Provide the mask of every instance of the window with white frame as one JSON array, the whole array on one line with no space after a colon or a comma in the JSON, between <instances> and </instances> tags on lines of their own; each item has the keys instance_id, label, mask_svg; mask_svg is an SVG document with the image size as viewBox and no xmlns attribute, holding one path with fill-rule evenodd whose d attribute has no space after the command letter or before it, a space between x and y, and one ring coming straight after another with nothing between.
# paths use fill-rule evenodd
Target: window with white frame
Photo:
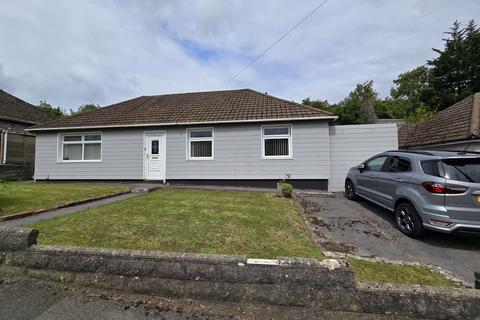
<instances>
[{"instance_id":1,"label":"window with white frame","mask_svg":"<svg viewBox=\"0 0 480 320\"><path fill-rule=\"evenodd\" d=\"M188 141L188 145L187 149L188 155L188 159L193 160L206 160L213 159L213 128L200 128L198 129L187 129Z\"/></svg>"},{"instance_id":2,"label":"window with white frame","mask_svg":"<svg viewBox=\"0 0 480 320\"><path fill-rule=\"evenodd\" d=\"M61 161L65 162L72 161L101 161L101 150L102 138L100 133L87 133L85 134L75 134L61 135Z\"/></svg>"},{"instance_id":3,"label":"window with white frame","mask_svg":"<svg viewBox=\"0 0 480 320\"><path fill-rule=\"evenodd\" d=\"M262 126L262 142L263 158L275 158L279 159L292 157L291 150L291 125L279 125L277 126Z\"/></svg>"}]
</instances>

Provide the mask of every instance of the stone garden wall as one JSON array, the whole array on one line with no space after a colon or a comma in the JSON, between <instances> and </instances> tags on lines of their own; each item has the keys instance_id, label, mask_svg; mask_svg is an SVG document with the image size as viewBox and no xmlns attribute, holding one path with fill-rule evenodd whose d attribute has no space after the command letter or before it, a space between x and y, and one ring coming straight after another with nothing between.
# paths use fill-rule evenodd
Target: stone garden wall
<instances>
[{"instance_id":1,"label":"stone garden wall","mask_svg":"<svg viewBox=\"0 0 480 320\"><path fill-rule=\"evenodd\" d=\"M212 255L208 254L165 253L161 252L44 246L35 245L38 234L36 230L0 226L0 276L22 276L60 281L75 285L118 290L131 293L223 301L253 302L287 306L320 307L325 309L377 314L392 314L440 319L474 319L480 316L480 290L386 285L374 285L356 284L353 273L346 262L331 259L321 260L286 258L271 260L249 259L243 256Z\"/></svg>"}]
</instances>

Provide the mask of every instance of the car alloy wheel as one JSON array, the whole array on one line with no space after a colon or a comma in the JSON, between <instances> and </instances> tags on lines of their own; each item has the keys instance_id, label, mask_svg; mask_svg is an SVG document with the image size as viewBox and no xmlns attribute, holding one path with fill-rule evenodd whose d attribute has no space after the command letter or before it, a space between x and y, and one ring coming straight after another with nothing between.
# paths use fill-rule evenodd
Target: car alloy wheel
<instances>
[{"instance_id":1,"label":"car alloy wheel","mask_svg":"<svg viewBox=\"0 0 480 320\"><path fill-rule=\"evenodd\" d=\"M348 198L346 199L354 200L356 197L355 187L351 181L347 181L345 185L345 196Z\"/></svg>"},{"instance_id":2,"label":"car alloy wheel","mask_svg":"<svg viewBox=\"0 0 480 320\"><path fill-rule=\"evenodd\" d=\"M407 207L403 207L399 209L399 212L397 216L397 224L401 230L406 232L407 233L411 233L414 228L414 222L412 213L409 211Z\"/></svg>"},{"instance_id":3,"label":"car alloy wheel","mask_svg":"<svg viewBox=\"0 0 480 320\"><path fill-rule=\"evenodd\" d=\"M398 205L395 210L395 217L396 223L400 231L405 234L409 236L414 238L422 236L424 232L422 221L415 208L411 203L404 202Z\"/></svg>"}]
</instances>

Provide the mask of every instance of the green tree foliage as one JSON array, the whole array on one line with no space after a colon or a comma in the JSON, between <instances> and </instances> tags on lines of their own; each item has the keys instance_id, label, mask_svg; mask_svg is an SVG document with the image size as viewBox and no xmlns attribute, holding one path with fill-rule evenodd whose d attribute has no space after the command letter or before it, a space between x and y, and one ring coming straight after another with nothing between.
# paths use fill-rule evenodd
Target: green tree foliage
<instances>
[{"instance_id":1,"label":"green tree foliage","mask_svg":"<svg viewBox=\"0 0 480 320\"><path fill-rule=\"evenodd\" d=\"M303 98L302 104L304 105L313 107L326 110L326 109L330 108L330 105L327 100L313 100L309 97L304 99Z\"/></svg>"},{"instance_id":2,"label":"green tree foliage","mask_svg":"<svg viewBox=\"0 0 480 320\"><path fill-rule=\"evenodd\" d=\"M335 105L324 105L322 101L308 98L304 100L304 104L326 109L334 112L338 116L337 123L342 124L355 124L372 122L371 106L373 106L378 117L385 118L405 119L408 123L414 123L426 120L436 112L440 111L476 92L480 92L480 30L472 19L463 29L460 22L456 20L444 40L444 45L442 49L433 49L438 55L435 59L429 60L424 65L402 73L393 81L394 85L391 90L390 97L379 99L377 94L373 89L373 84L371 80L359 85L339 103Z\"/></svg>"},{"instance_id":3,"label":"green tree foliage","mask_svg":"<svg viewBox=\"0 0 480 320\"><path fill-rule=\"evenodd\" d=\"M397 105L395 108L392 104L393 109L391 111L395 114L394 118L405 118L414 113L417 108L429 109L428 108L423 101L425 98L428 86L429 70L426 66L421 66L409 71L402 73L393 81L395 86L391 90L390 94L392 103Z\"/></svg>"},{"instance_id":4,"label":"green tree foliage","mask_svg":"<svg viewBox=\"0 0 480 320\"><path fill-rule=\"evenodd\" d=\"M37 107L42 110L48 113L54 117L57 118L61 118L65 116L66 116L65 110L59 107L54 107L50 104L45 101L40 101L40 103Z\"/></svg>"},{"instance_id":5,"label":"green tree foliage","mask_svg":"<svg viewBox=\"0 0 480 320\"><path fill-rule=\"evenodd\" d=\"M356 85L356 88L348 94L348 96L336 105L330 108L338 117L336 123L341 124L359 124L375 122L376 118L375 111L378 99L378 93L373 88L373 81L368 81Z\"/></svg>"},{"instance_id":6,"label":"green tree foliage","mask_svg":"<svg viewBox=\"0 0 480 320\"><path fill-rule=\"evenodd\" d=\"M475 92L480 91L480 30L472 19L464 29L459 22L455 21L449 32L445 33L449 36L444 41L444 45L443 49L433 49L439 56L427 62L429 69L429 81L427 89L423 93L422 101L427 105L430 111L442 110L461 100Z\"/></svg>"},{"instance_id":7,"label":"green tree foliage","mask_svg":"<svg viewBox=\"0 0 480 320\"><path fill-rule=\"evenodd\" d=\"M77 111L73 111L71 108L70 113L71 115L75 115L91 111L101 108L100 107L98 104L86 104L80 106Z\"/></svg>"}]
</instances>

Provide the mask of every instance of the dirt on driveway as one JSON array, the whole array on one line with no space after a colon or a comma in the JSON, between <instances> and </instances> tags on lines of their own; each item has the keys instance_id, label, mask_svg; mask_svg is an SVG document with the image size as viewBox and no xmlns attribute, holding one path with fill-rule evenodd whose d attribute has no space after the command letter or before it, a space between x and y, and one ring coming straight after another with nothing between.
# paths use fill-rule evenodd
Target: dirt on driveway
<instances>
[{"instance_id":1,"label":"dirt on driveway","mask_svg":"<svg viewBox=\"0 0 480 320\"><path fill-rule=\"evenodd\" d=\"M402 234L395 226L393 213L364 200L354 201L349 201L340 193L330 194L300 194L298 197L306 212L308 221L317 241L324 251L331 251L354 254L359 256L384 258L392 260L400 260L435 265L447 270L470 283L474 282L474 271L480 271L480 237L453 235L431 232L421 239L412 239Z\"/></svg>"}]
</instances>

